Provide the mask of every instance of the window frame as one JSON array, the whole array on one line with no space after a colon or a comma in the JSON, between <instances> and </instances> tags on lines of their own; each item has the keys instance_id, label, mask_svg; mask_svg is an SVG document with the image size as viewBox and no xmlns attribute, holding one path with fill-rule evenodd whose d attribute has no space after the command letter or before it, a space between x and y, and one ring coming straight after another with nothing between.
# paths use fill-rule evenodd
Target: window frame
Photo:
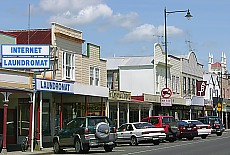
<instances>
[{"instance_id":1,"label":"window frame","mask_svg":"<svg viewBox=\"0 0 230 155\"><path fill-rule=\"evenodd\" d=\"M183 77L183 94L186 95L186 77Z\"/></svg>"},{"instance_id":2,"label":"window frame","mask_svg":"<svg viewBox=\"0 0 230 155\"><path fill-rule=\"evenodd\" d=\"M71 80L75 81L75 54L72 53L67 51L63 51L62 62L62 79L65 80Z\"/></svg>"},{"instance_id":3,"label":"window frame","mask_svg":"<svg viewBox=\"0 0 230 155\"><path fill-rule=\"evenodd\" d=\"M95 66L90 66L89 73L89 85L98 86L100 86L100 68Z\"/></svg>"}]
</instances>

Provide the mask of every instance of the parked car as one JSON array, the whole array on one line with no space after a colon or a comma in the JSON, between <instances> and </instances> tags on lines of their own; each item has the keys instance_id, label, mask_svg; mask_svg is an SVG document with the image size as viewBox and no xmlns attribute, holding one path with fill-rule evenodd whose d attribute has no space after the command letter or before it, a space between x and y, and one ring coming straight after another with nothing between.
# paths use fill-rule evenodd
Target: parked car
<instances>
[{"instance_id":1,"label":"parked car","mask_svg":"<svg viewBox=\"0 0 230 155\"><path fill-rule=\"evenodd\" d=\"M206 124L204 124L198 120L182 120L190 124L195 125L195 128L196 126L198 132L198 136L202 138L202 139L206 139L207 136L211 134L211 130L210 125Z\"/></svg>"},{"instance_id":2,"label":"parked car","mask_svg":"<svg viewBox=\"0 0 230 155\"><path fill-rule=\"evenodd\" d=\"M176 120L175 119L173 116L150 116L152 117L147 117L142 119L141 122L146 122L150 123L154 126L157 127L164 128L166 135L165 141L166 140L170 142L174 142L177 138L178 133L179 135L179 131Z\"/></svg>"},{"instance_id":3,"label":"parked car","mask_svg":"<svg viewBox=\"0 0 230 155\"><path fill-rule=\"evenodd\" d=\"M132 145L138 145L139 143L148 142L153 142L154 145L159 145L160 141L166 138L166 136L165 132L163 128L157 128L152 125L152 124L145 122L137 122L133 123L127 123L123 124L118 128L117 133L118 137L116 143L129 143Z\"/></svg>"},{"instance_id":4,"label":"parked car","mask_svg":"<svg viewBox=\"0 0 230 155\"><path fill-rule=\"evenodd\" d=\"M74 119L73 119L65 124L62 130L58 131L55 135L53 139L53 145L54 153L60 153L63 148L70 147L74 147L77 154L78 153L88 153L91 147L100 147L100 146L104 147L105 151L107 152L111 152L115 146L115 142L117 138L117 135L115 126L109 118L105 116L88 116L86 117L78 117Z\"/></svg>"},{"instance_id":5,"label":"parked car","mask_svg":"<svg viewBox=\"0 0 230 155\"><path fill-rule=\"evenodd\" d=\"M192 124L186 123L188 122L183 121L179 120L181 121L177 121L178 127L180 132L181 133L177 135L178 139L187 138L189 140L193 140L195 136L196 137L198 134L198 132L196 126L195 126Z\"/></svg>"},{"instance_id":6,"label":"parked car","mask_svg":"<svg viewBox=\"0 0 230 155\"><path fill-rule=\"evenodd\" d=\"M225 130L221 120L218 116L204 116L206 117L202 117L198 118L198 120L205 124L209 124L211 129L211 134L216 134L217 136L221 136L224 131Z\"/></svg>"}]
</instances>

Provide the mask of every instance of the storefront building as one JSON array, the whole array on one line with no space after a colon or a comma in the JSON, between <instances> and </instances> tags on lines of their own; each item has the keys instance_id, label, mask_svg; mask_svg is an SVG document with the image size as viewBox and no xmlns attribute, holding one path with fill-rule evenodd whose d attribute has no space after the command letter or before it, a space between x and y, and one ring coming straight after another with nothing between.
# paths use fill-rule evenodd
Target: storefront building
<instances>
[{"instance_id":1,"label":"storefront building","mask_svg":"<svg viewBox=\"0 0 230 155\"><path fill-rule=\"evenodd\" d=\"M7 146L10 144L19 144L24 136L28 136L31 131L30 128L33 124L34 116L32 112L34 103L34 92L32 82L33 77L33 73L31 72L22 71L5 69L0 68L0 119L0 133L3 139L2 143L3 153L7 153Z\"/></svg>"},{"instance_id":2,"label":"storefront building","mask_svg":"<svg viewBox=\"0 0 230 155\"><path fill-rule=\"evenodd\" d=\"M87 43L86 53L82 54L83 51L82 46L85 41L82 38L82 32L53 22L50 29L37 29L28 31L26 30L6 31L0 32L4 35L0 36L13 38L10 44L20 44L24 45L30 43L30 46L35 45L44 44L50 46L50 57L49 68L26 69L34 72L34 76L31 76L31 87L33 79L33 94L31 100L29 95L24 97L20 95L22 99L18 100L19 107L20 111L26 112L16 116L17 119L31 117L28 112L33 113L34 117L33 125L27 127L31 132L27 133L20 130L19 135L21 132L24 137L28 135L33 138L35 135L39 142L39 149L42 149L44 144L52 142L52 138L56 131L63 128L63 127L69 120L78 116L95 115L105 115L107 110L108 94L107 82L106 78L107 74L106 69L106 61L100 58L100 46L91 43ZM25 103L32 102L33 98L34 104L34 110L29 109L32 108ZM27 124L28 120L26 120L23 124ZM20 138L17 143L21 142Z\"/></svg>"},{"instance_id":3,"label":"storefront building","mask_svg":"<svg viewBox=\"0 0 230 155\"><path fill-rule=\"evenodd\" d=\"M131 92L119 91L114 90L110 90L109 93L109 99L108 103L109 115L108 115L113 121L116 125L118 127L124 123L137 122L141 121L142 118L146 117L151 116L152 112L152 104L148 102L145 102L142 97L138 96L131 96Z\"/></svg>"}]
</instances>

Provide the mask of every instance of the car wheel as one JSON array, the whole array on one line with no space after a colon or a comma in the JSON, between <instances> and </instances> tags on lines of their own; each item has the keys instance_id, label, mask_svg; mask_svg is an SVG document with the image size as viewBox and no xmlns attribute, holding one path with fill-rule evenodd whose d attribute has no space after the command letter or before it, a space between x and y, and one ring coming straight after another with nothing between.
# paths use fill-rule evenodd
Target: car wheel
<instances>
[{"instance_id":1,"label":"car wheel","mask_svg":"<svg viewBox=\"0 0 230 155\"><path fill-rule=\"evenodd\" d=\"M54 153L57 154L61 152L60 146L58 142L56 141L55 140L53 147Z\"/></svg>"},{"instance_id":2,"label":"car wheel","mask_svg":"<svg viewBox=\"0 0 230 155\"><path fill-rule=\"evenodd\" d=\"M171 138L167 141L172 142L176 141L176 139L172 138Z\"/></svg>"},{"instance_id":3,"label":"car wheel","mask_svg":"<svg viewBox=\"0 0 230 155\"><path fill-rule=\"evenodd\" d=\"M159 145L160 141L158 140L154 140L153 143L155 145Z\"/></svg>"},{"instance_id":4,"label":"car wheel","mask_svg":"<svg viewBox=\"0 0 230 155\"><path fill-rule=\"evenodd\" d=\"M134 146L137 146L138 145L137 140L137 139L134 135L133 137L132 135L130 144Z\"/></svg>"},{"instance_id":5,"label":"car wheel","mask_svg":"<svg viewBox=\"0 0 230 155\"><path fill-rule=\"evenodd\" d=\"M78 153L82 153L81 144L79 139L78 138L75 142L74 148L75 146L75 152Z\"/></svg>"},{"instance_id":6,"label":"car wheel","mask_svg":"<svg viewBox=\"0 0 230 155\"><path fill-rule=\"evenodd\" d=\"M207 135L202 135L201 137L202 139L206 139Z\"/></svg>"},{"instance_id":7,"label":"car wheel","mask_svg":"<svg viewBox=\"0 0 230 155\"><path fill-rule=\"evenodd\" d=\"M81 152L88 153L90 149L90 148L89 144L83 144L83 151Z\"/></svg>"},{"instance_id":8,"label":"car wheel","mask_svg":"<svg viewBox=\"0 0 230 155\"><path fill-rule=\"evenodd\" d=\"M112 151L114 147L113 145L105 145L104 148L105 151L108 152L112 152Z\"/></svg>"},{"instance_id":9,"label":"car wheel","mask_svg":"<svg viewBox=\"0 0 230 155\"><path fill-rule=\"evenodd\" d=\"M216 134L217 136L221 136L222 134L222 132Z\"/></svg>"},{"instance_id":10,"label":"car wheel","mask_svg":"<svg viewBox=\"0 0 230 155\"><path fill-rule=\"evenodd\" d=\"M191 140L195 139L193 138L195 137L189 137L186 139Z\"/></svg>"}]
</instances>

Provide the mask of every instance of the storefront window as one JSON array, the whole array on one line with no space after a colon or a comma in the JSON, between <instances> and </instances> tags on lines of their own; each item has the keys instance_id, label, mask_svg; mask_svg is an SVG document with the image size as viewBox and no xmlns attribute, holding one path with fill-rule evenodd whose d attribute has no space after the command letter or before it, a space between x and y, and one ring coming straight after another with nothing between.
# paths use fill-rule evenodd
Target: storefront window
<instances>
[{"instance_id":1,"label":"storefront window","mask_svg":"<svg viewBox=\"0 0 230 155\"><path fill-rule=\"evenodd\" d=\"M89 103L88 106L89 110L88 108L88 115L91 115L100 116L102 111L102 104L100 103Z\"/></svg>"},{"instance_id":2,"label":"storefront window","mask_svg":"<svg viewBox=\"0 0 230 155\"><path fill-rule=\"evenodd\" d=\"M63 107L61 107L60 108L60 103L57 103L56 108L55 126L55 131L56 133L59 129L60 131L60 109L62 108L62 118L63 124L62 122L63 126L66 122L68 122L74 118L81 116L82 116L82 111L86 110L85 109L85 106L81 106L81 103L63 103Z\"/></svg>"}]
</instances>

